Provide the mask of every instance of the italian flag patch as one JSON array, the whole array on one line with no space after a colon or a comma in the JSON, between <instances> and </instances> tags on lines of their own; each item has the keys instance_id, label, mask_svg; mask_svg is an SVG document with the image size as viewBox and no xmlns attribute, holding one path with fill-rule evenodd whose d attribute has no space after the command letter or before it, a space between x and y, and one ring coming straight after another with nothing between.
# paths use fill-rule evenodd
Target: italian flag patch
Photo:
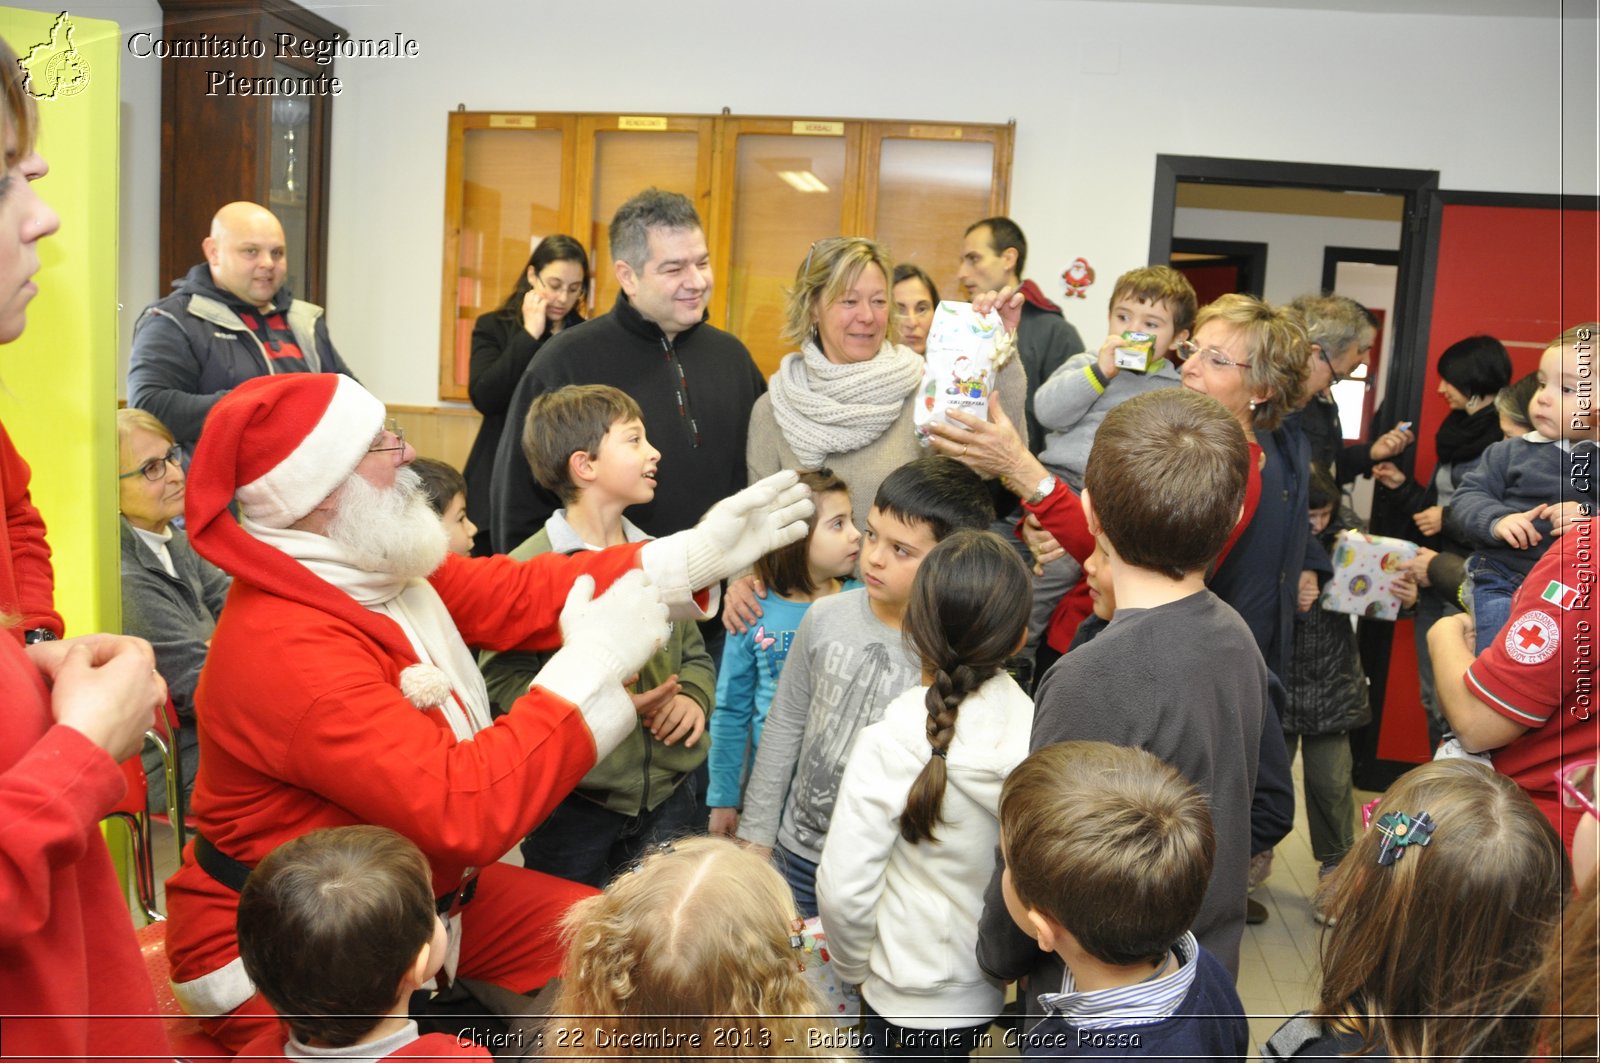
<instances>
[{"instance_id":1,"label":"italian flag patch","mask_svg":"<svg viewBox=\"0 0 1600 1063\"><path fill-rule=\"evenodd\" d=\"M1570 610L1579 598L1578 591L1552 579L1541 595L1542 599L1555 605L1564 610Z\"/></svg>"}]
</instances>

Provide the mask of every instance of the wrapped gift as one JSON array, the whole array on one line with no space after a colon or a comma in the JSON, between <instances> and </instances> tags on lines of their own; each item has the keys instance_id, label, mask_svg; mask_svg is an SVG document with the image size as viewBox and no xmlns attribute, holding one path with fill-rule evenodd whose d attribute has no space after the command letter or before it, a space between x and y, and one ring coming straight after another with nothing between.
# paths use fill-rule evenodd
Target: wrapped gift
<instances>
[{"instance_id":1,"label":"wrapped gift","mask_svg":"<svg viewBox=\"0 0 1600 1063\"><path fill-rule=\"evenodd\" d=\"M919 401L913 409L913 418L919 439L925 447L928 443L927 424L944 419L947 410L958 409L980 420L987 420L989 399L994 390L996 346L1001 337L1001 324L997 313L978 315L969 303L945 300L936 308L926 347L925 368Z\"/></svg>"},{"instance_id":2,"label":"wrapped gift","mask_svg":"<svg viewBox=\"0 0 1600 1063\"><path fill-rule=\"evenodd\" d=\"M1332 555L1333 574L1323 587L1320 604L1331 611L1384 620L1396 620L1400 609L1400 602L1394 588L1395 579L1401 574L1404 563L1415 558L1420 550L1416 544L1401 539L1379 536L1370 536L1355 530L1339 532Z\"/></svg>"},{"instance_id":3,"label":"wrapped gift","mask_svg":"<svg viewBox=\"0 0 1600 1063\"><path fill-rule=\"evenodd\" d=\"M843 1026L856 1026L861 1019L861 997L857 987L842 982L834 975L826 944L826 935L819 918L814 916L804 921L800 936L801 943L797 953L801 970L826 1008L826 1014Z\"/></svg>"}]
</instances>

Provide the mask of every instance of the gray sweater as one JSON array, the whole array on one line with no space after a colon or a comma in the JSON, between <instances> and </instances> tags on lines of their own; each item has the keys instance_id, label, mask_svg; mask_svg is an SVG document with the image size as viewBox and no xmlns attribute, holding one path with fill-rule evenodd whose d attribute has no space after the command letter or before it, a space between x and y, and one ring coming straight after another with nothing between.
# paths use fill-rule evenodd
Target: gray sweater
<instances>
[{"instance_id":1,"label":"gray sweater","mask_svg":"<svg viewBox=\"0 0 1600 1063\"><path fill-rule=\"evenodd\" d=\"M883 623L872 613L865 588L840 593L817 602L805 615L786 659L746 789L738 836L757 845L772 846L775 841L808 861L819 862L845 765L860 730L880 719L887 705L900 693L920 684L920 667L905 648L901 632Z\"/></svg>"},{"instance_id":2,"label":"gray sweater","mask_svg":"<svg viewBox=\"0 0 1600 1063\"><path fill-rule=\"evenodd\" d=\"M194 691L206 657L207 647L231 583L230 577L194 552L183 530L174 527L167 548L177 577L168 574L155 554L146 546L125 518L119 519L121 538L121 589L124 633L145 638L154 648L158 670L167 683L177 713L186 724L194 720Z\"/></svg>"},{"instance_id":3,"label":"gray sweater","mask_svg":"<svg viewBox=\"0 0 1600 1063\"><path fill-rule=\"evenodd\" d=\"M1045 674L1037 693L1031 748L1036 749L1066 740L1088 740L1146 749L1181 771L1209 799L1217 845L1211 880L1193 929L1199 941L1237 978L1251 844L1251 807L1268 704L1268 672L1250 630L1233 610L1208 590L1177 601L1151 609L1120 609L1100 636L1070 652ZM1062 962L1017 928L1004 906L998 866L987 891L979 931L978 958L985 971L1003 980L1031 974L1034 992L1053 992L1061 983ZM1029 996L1030 1014L1039 1014L1036 1000Z\"/></svg>"},{"instance_id":4,"label":"gray sweater","mask_svg":"<svg viewBox=\"0 0 1600 1063\"><path fill-rule=\"evenodd\" d=\"M1507 515L1526 511L1543 504L1586 501L1592 513L1597 505L1596 450L1592 441L1575 444L1530 433L1522 437L1497 442L1488 447L1451 497L1448 518L1460 539L1513 572L1525 575L1555 540L1550 534L1551 522L1543 517L1532 523L1543 538L1532 547L1520 550L1493 536L1493 525Z\"/></svg>"},{"instance_id":5,"label":"gray sweater","mask_svg":"<svg viewBox=\"0 0 1600 1063\"><path fill-rule=\"evenodd\" d=\"M1170 362L1163 362L1156 373L1148 374L1126 370L1118 371L1102 388L1090 368L1097 364L1098 352L1086 352L1072 356L1046 381L1039 385L1033 396L1033 410L1038 422L1047 433L1040 461L1078 491L1082 490L1084 472L1096 432L1109 411L1126 400L1149 391L1181 386L1179 374Z\"/></svg>"}]
</instances>

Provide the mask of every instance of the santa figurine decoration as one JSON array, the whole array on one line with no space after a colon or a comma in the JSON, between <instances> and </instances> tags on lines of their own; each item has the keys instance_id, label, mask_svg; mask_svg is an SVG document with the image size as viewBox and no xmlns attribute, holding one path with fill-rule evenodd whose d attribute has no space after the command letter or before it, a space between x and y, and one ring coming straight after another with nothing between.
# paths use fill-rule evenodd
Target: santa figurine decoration
<instances>
[{"instance_id":1,"label":"santa figurine decoration","mask_svg":"<svg viewBox=\"0 0 1600 1063\"><path fill-rule=\"evenodd\" d=\"M1078 256L1062 274L1066 287L1066 297L1086 298L1087 290L1094 282L1095 272L1086 259Z\"/></svg>"}]
</instances>

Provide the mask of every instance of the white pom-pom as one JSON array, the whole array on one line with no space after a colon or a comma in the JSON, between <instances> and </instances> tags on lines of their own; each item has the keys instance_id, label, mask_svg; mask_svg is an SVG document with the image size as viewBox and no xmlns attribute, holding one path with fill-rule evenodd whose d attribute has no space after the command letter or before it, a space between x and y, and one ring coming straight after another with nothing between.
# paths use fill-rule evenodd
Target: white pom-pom
<instances>
[{"instance_id":1,"label":"white pom-pom","mask_svg":"<svg viewBox=\"0 0 1600 1063\"><path fill-rule=\"evenodd\" d=\"M400 690L412 704L420 709L426 709L443 706L451 696L452 685L446 674L436 666L418 662L405 668L400 675Z\"/></svg>"}]
</instances>

